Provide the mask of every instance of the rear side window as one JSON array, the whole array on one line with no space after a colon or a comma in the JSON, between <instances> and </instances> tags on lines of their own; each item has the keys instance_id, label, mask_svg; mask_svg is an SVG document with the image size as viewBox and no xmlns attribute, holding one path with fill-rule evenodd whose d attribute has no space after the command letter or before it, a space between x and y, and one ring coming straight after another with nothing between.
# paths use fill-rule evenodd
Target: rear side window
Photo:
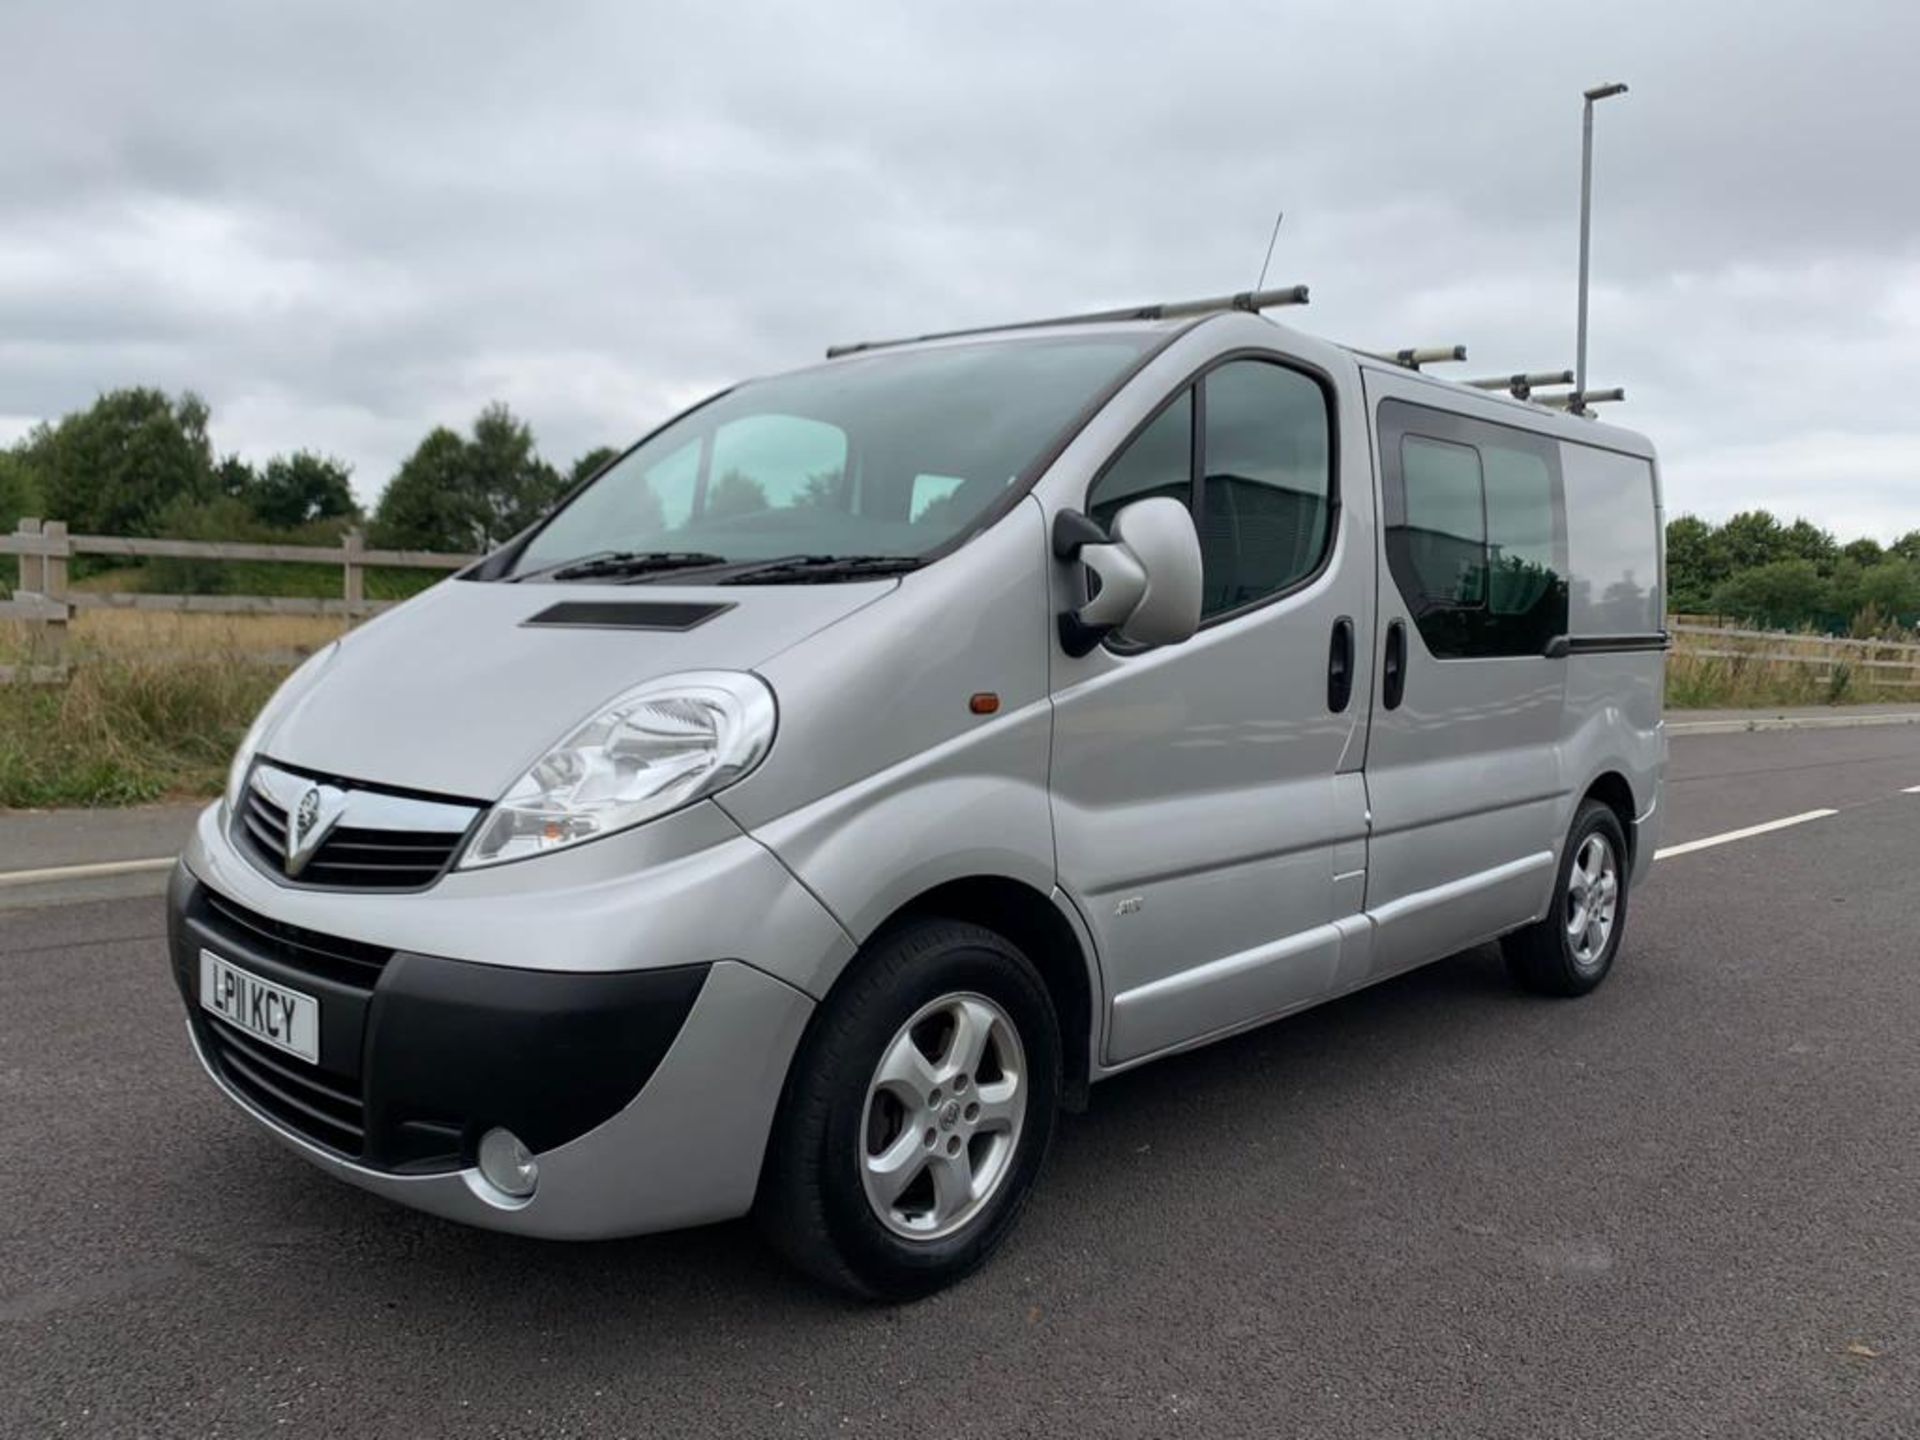
<instances>
[{"instance_id":1,"label":"rear side window","mask_svg":"<svg viewBox=\"0 0 1920 1440\"><path fill-rule=\"evenodd\" d=\"M1430 604L1456 607L1482 605L1486 595L1486 522L1483 477L1479 452L1470 446L1413 435L1403 436L1399 450L1406 494L1406 518L1401 540L1419 594Z\"/></svg>"},{"instance_id":2,"label":"rear side window","mask_svg":"<svg viewBox=\"0 0 1920 1440\"><path fill-rule=\"evenodd\" d=\"M1539 655L1551 639L1567 633L1568 602L1566 512L1558 444L1522 430L1389 400L1379 412L1388 566L1428 650L1438 658Z\"/></svg>"},{"instance_id":3,"label":"rear side window","mask_svg":"<svg viewBox=\"0 0 1920 1440\"><path fill-rule=\"evenodd\" d=\"M1203 618L1230 613L1295 587L1317 571L1329 545L1333 497L1331 421L1325 391L1309 376L1278 363L1249 359L1224 362L1181 392L1119 453L1090 489L1087 510L1105 525L1128 503L1154 495L1170 496L1189 506L1194 515L1203 557Z\"/></svg>"}]
</instances>

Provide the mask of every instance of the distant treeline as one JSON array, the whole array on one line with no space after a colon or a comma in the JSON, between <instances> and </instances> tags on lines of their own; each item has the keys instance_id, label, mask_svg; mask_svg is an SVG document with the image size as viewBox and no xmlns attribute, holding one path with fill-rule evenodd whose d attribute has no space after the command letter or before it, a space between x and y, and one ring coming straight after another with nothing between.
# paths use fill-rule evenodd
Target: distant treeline
<instances>
[{"instance_id":1,"label":"distant treeline","mask_svg":"<svg viewBox=\"0 0 1920 1440\"><path fill-rule=\"evenodd\" d=\"M460 552L484 550L519 530L553 504L570 485L617 453L605 447L581 455L563 472L538 454L531 429L500 403L483 409L465 436L443 426L432 429L388 481L370 515L363 515L352 491L350 467L335 458L303 449L275 456L256 466L234 456L215 456L206 403L190 392L174 398L154 388L131 388L106 393L86 409L37 426L0 456L0 528L11 529L22 514L58 518L78 533L216 540L297 539L330 544L350 525L364 525L374 546Z\"/></svg>"},{"instance_id":2,"label":"distant treeline","mask_svg":"<svg viewBox=\"0 0 1920 1440\"><path fill-rule=\"evenodd\" d=\"M109 392L86 409L40 425L0 456L0 529L11 529L22 514L62 519L76 532L212 540L284 540L333 544L348 525L364 525L375 547L462 552L485 550L529 524L573 484L614 456L603 446L577 458L563 471L540 456L530 428L497 402L481 411L465 435L441 426L429 432L386 484L370 516L360 513L346 464L302 449L253 465L233 456L217 457L208 434L209 410L199 396L136 388ZM1874 634L1914 628L1920 620L1920 528L1885 547L1870 538L1844 542L1802 518L1785 524L1766 511L1747 511L1718 526L1684 514L1668 524L1668 603L1675 613L1714 614L1751 624ZM183 591L234 589L238 567L199 562L154 562L153 588ZM298 567L250 567L244 578L249 593L275 593L278 585L299 583ZM317 588L339 584L335 568L306 578ZM419 583L428 577L410 573L395 582Z\"/></svg>"},{"instance_id":3,"label":"distant treeline","mask_svg":"<svg viewBox=\"0 0 1920 1440\"><path fill-rule=\"evenodd\" d=\"M1713 614L1768 628L1810 628L1868 636L1911 631L1920 620L1920 530L1910 531L1887 547L1869 538L1844 543L1803 518L1785 524L1764 510L1742 512L1718 527L1689 514L1673 519L1667 526L1669 611L1686 614Z\"/></svg>"}]
</instances>

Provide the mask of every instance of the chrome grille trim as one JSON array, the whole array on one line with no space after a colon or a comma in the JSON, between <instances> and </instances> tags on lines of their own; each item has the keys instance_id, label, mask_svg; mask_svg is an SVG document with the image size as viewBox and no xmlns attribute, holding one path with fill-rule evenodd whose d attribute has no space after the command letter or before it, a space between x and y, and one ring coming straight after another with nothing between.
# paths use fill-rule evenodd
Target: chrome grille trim
<instances>
[{"instance_id":1,"label":"chrome grille trim","mask_svg":"<svg viewBox=\"0 0 1920 1440\"><path fill-rule=\"evenodd\" d=\"M238 812L232 817L233 839L254 864L280 884L301 888L388 891L423 890L436 883L452 864L485 807L471 802L427 799L356 786L348 781L319 780L261 759L252 768ZM317 784L340 800L339 814L294 879L286 871L287 829L302 800Z\"/></svg>"}]
</instances>

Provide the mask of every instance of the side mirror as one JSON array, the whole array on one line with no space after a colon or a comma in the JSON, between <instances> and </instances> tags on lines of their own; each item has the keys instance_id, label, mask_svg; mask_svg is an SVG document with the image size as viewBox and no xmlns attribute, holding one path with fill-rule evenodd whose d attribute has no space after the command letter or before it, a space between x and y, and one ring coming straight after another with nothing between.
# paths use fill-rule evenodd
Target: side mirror
<instances>
[{"instance_id":1,"label":"side mirror","mask_svg":"<svg viewBox=\"0 0 1920 1440\"><path fill-rule=\"evenodd\" d=\"M1086 655L1112 633L1131 644L1153 646L1181 643L1199 627L1202 593L1202 562L1197 534L1188 508L1164 495L1133 502L1115 514L1110 535L1091 518L1074 510L1056 514L1052 547L1057 558L1080 561L1100 578L1100 590L1086 605L1060 615L1060 640L1070 656Z\"/></svg>"}]
</instances>

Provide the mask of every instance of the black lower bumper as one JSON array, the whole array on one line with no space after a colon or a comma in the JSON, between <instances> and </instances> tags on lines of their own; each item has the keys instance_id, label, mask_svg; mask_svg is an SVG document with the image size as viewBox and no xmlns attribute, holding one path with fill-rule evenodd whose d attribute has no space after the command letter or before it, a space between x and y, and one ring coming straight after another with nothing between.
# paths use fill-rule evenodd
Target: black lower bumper
<instances>
[{"instance_id":1,"label":"black lower bumper","mask_svg":"<svg viewBox=\"0 0 1920 1440\"><path fill-rule=\"evenodd\" d=\"M375 1169L406 1173L444 1171L470 1164L480 1135L496 1125L509 1128L537 1153L568 1142L609 1118L640 1093L682 1028L709 972L706 965L607 973L513 969L388 949L296 928L244 909L200 884L183 866L176 868L168 894L171 965L203 1056L230 1088L273 1121L336 1154ZM316 998L320 1012L318 1065L279 1051L206 1012L199 1003L199 954L204 949L281 986Z\"/></svg>"}]
</instances>

